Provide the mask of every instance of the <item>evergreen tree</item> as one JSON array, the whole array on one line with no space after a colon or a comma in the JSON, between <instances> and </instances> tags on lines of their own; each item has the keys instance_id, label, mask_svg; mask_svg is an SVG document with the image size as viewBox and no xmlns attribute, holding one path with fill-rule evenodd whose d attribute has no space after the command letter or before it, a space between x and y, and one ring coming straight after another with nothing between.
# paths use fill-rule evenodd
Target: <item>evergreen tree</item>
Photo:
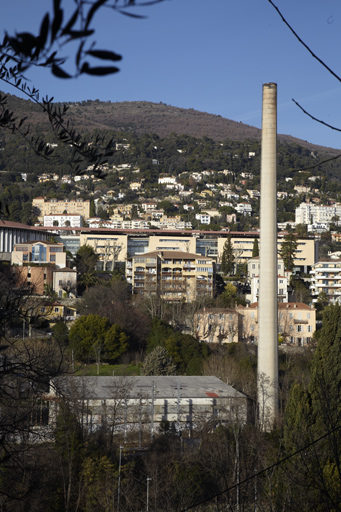
<instances>
[{"instance_id":1,"label":"evergreen tree","mask_svg":"<svg viewBox=\"0 0 341 512\"><path fill-rule=\"evenodd\" d=\"M161 376L162 375L175 375L176 371L176 365L173 364L172 359L169 355L168 351L164 347L158 346L148 355L147 355L141 369L141 374L146 376L155 375Z\"/></svg>"},{"instance_id":2,"label":"evergreen tree","mask_svg":"<svg viewBox=\"0 0 341 512\"><path fill-rule=\"evenodd\" d=\"M222 255L221 264L221 269L224 274L230 275L232 274L234 270L235 258L234 252L231 240L231 236L228 236L228 237L225 242Z\"/></svg>"},{"instance_id":3,"label":"evergreen tree","mask_svg":"<svg viewBox=\"0 0 341 512\"><path fill-rule=\"evenodd\" d=\"M298 383L292 388L285 414L285 443L289 454L313 442L311 447L301 451L295 461L290 464L290 482L295 481L295 486L291 485L292 499L298 502L294 510L340 510L341 496L341 432L340 428L341 406L340 398L341 382L341 305L337 304L328 306L324 311L323 322L311 369L311 379L307 387ZM307 490L303 501L300 496L303 488Z\"/></svg>"},{"instance_id":4,"label":"evergreen tree","mask_svg":"<svg viewBox=\"0 0 341 512\"><path fill-rule=\"evenodd\" d=\"M252 258L258 257L259 255L259 247L258 238L255 238L254 240L252 254Z\"/></svg>"},{"instance_id":5,"label":"evergreen tree","mask_svg":"<svg viewBox=\"0 0 341 512\"><path fill-rule=\"evenodd\" d=\"M286 270L292 271L294 268L294 261L297 250L298 242L297 244L297 239L296 235L292 233L288 233L284 240L280 249L279 254L283 260Z\"/></svg>"}]
</instances>

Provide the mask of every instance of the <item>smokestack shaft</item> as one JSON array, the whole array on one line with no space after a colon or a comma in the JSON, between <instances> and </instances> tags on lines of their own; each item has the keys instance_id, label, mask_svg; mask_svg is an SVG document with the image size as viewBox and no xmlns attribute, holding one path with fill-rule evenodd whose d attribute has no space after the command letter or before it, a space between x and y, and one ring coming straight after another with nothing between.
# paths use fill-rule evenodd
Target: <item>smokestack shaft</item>
<instances>
[{"instance_id":1,"label":"smokestack shaft","mask_svg":"<svg viewBox=\"0 0 341 512\"><path fill-rule=\"evenodd\" d=\"M261 426L267 430L272 427L278 414L278 335L277 274L277 164L276 160L277 146L276 142L277 136L277 85L273 83L263 84L262 135L261 166L261 193L260 216L260 258L259 303L258 361L258 385L259 417Z\"/></svg>"}]
</instances>

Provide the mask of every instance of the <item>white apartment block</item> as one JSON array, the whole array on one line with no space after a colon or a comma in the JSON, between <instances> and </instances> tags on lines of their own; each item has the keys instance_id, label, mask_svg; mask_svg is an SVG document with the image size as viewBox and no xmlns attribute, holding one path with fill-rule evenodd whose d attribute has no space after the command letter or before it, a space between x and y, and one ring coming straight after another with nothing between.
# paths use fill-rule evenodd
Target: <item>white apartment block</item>
<instances>
[{"instance_id":1,"label":"white apartment block","mask_svg":"<svg viewBox=\"0 0 341 512\"><path fill-rule=\"evenodd\" d=\"M295 209L295 220L296 224L319 224L328 223L332 222L333 217L337 217L341 220L341 204L335 204L331 206L323 206L317 205L313 203L302 203Z\"/></svg>"},{"instance_id":2,"label":"white apartment block","mask_svg":"<svg viewBox=\"0 0 341 512\"><path fill-rule=\"evenodd\" d=\"M326 293L330 302L333 303L337 303L341 302L341 260L335 260L331 261L320 261L313 265L310 274L311 278L310 291L313 298L313 303L316 303L320 292Z\"/></svg>"},{"instance_id":3,"label":"white apartment block","mask_svg":"<svg viewBox=\"0 0 341 512\"><path fill-rule=\"evenodd\" d=\"M251 285L251 294L246 295L246 299L250 301L251 303L258 302L259 296L259 283L260 279L259 276L260 262L259 257L249 259L248 264L248 278ZM277 272L278 276L277 286L278 294L278 302L284 303L288 303L288 286L290 278L292 272L285 271L285 266L283 260L280 258L278 258L277 266L278 268Z\"/></svg>"}]
</instances>

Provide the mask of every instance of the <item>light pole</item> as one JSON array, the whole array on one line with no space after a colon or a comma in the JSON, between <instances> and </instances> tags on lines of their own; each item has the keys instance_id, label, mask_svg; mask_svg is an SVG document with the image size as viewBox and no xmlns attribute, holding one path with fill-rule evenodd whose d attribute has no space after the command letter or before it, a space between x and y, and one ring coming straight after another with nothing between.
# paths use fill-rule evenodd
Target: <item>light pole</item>
<instances>
[{"instance_id":1,"label":"light pole","mask_svg":"<svg viewBox=\"0 0 341 512\"><path fill-rule=\"evenodd\" d=\"M146 506L146 512L150 511L149 510L149 482L153 479L149 477L147 477L147 489Z\"/></svg>"},{"instance_id":2,"label":"light pole","mask_svg":"<svg viewBox=\"0 0 341 512\"><path fill-rule=\"evenodd\" d=\"M121 464L122 452L123 446L120 446L119 463L119 467L118 484L118 494L117 507L117 511L119 512L120 506L120 492L121 474Z\"/></svg>"}]
</instances>

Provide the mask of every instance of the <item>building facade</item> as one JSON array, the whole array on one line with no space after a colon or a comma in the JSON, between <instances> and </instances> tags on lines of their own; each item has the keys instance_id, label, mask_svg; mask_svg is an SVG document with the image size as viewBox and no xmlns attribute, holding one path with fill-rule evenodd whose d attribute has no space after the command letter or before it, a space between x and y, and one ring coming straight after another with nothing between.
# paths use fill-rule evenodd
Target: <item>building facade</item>
<instances>
[{"instance_id":1,"label":"building facade","mask_svg":"<svg viewBox=\"0 0 341 512\"><path fill-rule=\"evenodd\" d=\"M131 284L133 293L138 293L146 295L157 295L166 300L178 302L182 301L189 302L201 295L213 296L215 280L215 264L212 258L205 258L200 255L181 251L153 251L141 256L135 256L128 260L126 267L126 274L127 282Z\"/></svg>"},{"instance_id":2,"label":"building facade","mask_svg":"<svg viewBox=\"0 0 341 512\"><path fill-rule=\"evenodd\" d=\"M149 440L153 438L153 434L159 431L160 422L166 422L177 431L190 430L209 423L213 429L219 425L233 423L245 424L248 420L248 404L246 396L216 377L208 376L192 376L88 377L67 376L55 379L51 382L50 392L43 398L49 402L49 426L55 427L59 409L63 400L69 403L83 425L91 431L103 426L125 438L128 432L135 432L140 429L141 435L148 435Z\"/></svg>"},{"instance_id":3,"label":"building facade","mask_svg":"<svg viewBox=\"0 0 341 512\"><path fill-rule=\"evenodd\" d=\"M311 279L310 286L310 292L313 298L313 303L316 303L321 292L325 293L331 303L337 303L341 302L341 260L334 260L330 261L319 261L313 266L310 272Z\"/></svg>"},{"instance_id":4,"label":"building facade","mask_svg":"<svg viewBox=\"0 0 341 512\"><path fill-rule=\"evenodd\" d=\"M32 204L33 210L38 218L39 222L43 223L44 216L68 214L76 214L81 216L85 220L90 217L90 200L76 199L72 200L66 199L62 200L52 199L46 199L42 197L38 197L33 199Z\"/></svg>"},{"instance_id":5,"label":"building facade","mask_svg":"<svg viewBox=\"0 0 341 512\"><path fill-rule=\"evenodd\" d=\"M309 306L303 303L278 303L278 327L279 341L290 345L303 346L309 344L316 329L316 310L313 306ZM258 342L258 313L259 315L258 303L253 303L246 307L240 305L236 308L238 312L242 317L241 326L241 339L250 342Z\"/></svg>"}]
</instances>

